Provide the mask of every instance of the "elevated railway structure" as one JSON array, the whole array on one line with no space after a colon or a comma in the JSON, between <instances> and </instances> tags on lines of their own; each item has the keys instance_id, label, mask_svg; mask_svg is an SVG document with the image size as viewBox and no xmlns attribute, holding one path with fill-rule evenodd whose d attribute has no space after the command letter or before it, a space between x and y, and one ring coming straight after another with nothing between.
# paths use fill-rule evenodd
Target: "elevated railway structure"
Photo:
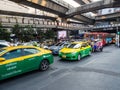
<instances>
[{"instance_id":1,"label":"elevated railway structure","mask_svg":"<svg viewBox=\"0 0 120 90\"><path fill-rule=\"evenodd\" d=\"M38 9L49 12L53 13L57 15L62 18L63 18L64 21L66 19L67 21L67 18L64 19L65 16L66 18L66 14L69 10L70 9L75 8L73 7L68 4L61 2L63 1L57 0L9 0L20 4L21 4L32 7ZM76 20L84 22L90 24L94 22L95 21L85 16L81 15L75 17L73 16L72 18Z\"/></svg>"}]
</instances>

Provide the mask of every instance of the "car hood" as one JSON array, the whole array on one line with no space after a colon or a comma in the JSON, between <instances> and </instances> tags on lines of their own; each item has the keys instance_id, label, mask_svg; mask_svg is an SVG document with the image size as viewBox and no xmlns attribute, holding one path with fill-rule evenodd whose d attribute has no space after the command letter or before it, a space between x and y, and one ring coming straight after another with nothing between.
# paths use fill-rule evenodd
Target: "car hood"
<instances>
[{"instance_id":1,"label":"car hood","mask_svg":"<svg viewBox=\"0 0 120 90\"><path fill-rule=\"evenodd\" d=\"M49 50L41 48L40 50L42 51L40 53L44 54L53 53Z\"/></svg>"},{"instance_id":2,"label":"car hood","mask_svg":"<svg viewBox=\"0 0 120 90\"><path fill-rule=\"evenodd\" d=\"M60 50L60 52L65 53L72 53L78 51L78 49L68 48L64 48Z\"/></svg>"},{"instance_id":3,"label":"car hood","mask_svg":"<svg viewBox=\"0 0 120 90\"><path fill-rule=\"evenodd\" d=\"M58 49L60 48L60 46L52 46L48 48L51 50L56 49Z\"/></svg>"}]
</instances>

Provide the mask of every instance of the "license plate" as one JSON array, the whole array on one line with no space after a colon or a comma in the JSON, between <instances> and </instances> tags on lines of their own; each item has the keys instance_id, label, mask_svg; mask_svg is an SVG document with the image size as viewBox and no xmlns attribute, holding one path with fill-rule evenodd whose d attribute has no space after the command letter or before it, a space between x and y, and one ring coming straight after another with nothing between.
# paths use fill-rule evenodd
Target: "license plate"
<instances>
[{"instance_id":1,"label":"license plate","mask_svg":"<svg viewBox=\"0 0 120 90\"><path fill-rule=\"evenodd\" d=\"M66 58L66 56L64 55L61 57Z\"/></svg>"}]
</instances>

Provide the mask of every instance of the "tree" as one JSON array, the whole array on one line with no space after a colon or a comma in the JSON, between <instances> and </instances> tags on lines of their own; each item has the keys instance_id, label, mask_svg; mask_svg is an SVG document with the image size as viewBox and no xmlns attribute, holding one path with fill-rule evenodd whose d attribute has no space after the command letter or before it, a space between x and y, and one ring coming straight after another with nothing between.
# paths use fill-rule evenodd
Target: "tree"
<instances>
[{"instance_id":1,"label":"tree","mask_svg":"<svg viewBox=\"0 0 120 90\"><path fill-rule=\"evenodd\" d=\"M14 26L11 30L13 35L14 33L15 35L15 36L18 40L22 40L22 30L23 30L19 24L18 24L14 25Z\"/></svg>"},{"instance_id":2,"label":"tree","mask_svg":"<svg viewBox=\"0 0 120 90\"><path fill-rule=\"evenodd\" d=\"M36 29L37 35L37 39L41 42L42 42L44 37L44 33L43 30L42 30L38 28Z\"/></svg>"},{"instance_id":3,"label":"tree","mask_svg":"<svg viewBox=\"0 0 120 90\"><path fill-rule=\"evenodd\" d=\"M29 41L34 39L33 33L34 35L34 30L32 26L28 25L23 28L23 27L18 24L17 24L13 26L15 27L12 28L12 33L15 34L16 38L20 41Z\"/></svg>"},{"instance_id":4,"label":"tree","mask_svg":"<svg viewBox=\"0 0 120 90\"><path fill-rule=\"evenodd\" d=\"M2 24L0 22L0 38L1 40L5 40L10 41L10 34L11 34L8 30L3 28Z\"/></svg>"},{"instance_id":5,"label":"tree","mask_svg":"<svg viewBox=\"0 0 120 90\"><path fill-rule=\"evenodd\" d=\"M52 30L50 29L46 31L45 36L46 39L51 39L55 38L55 32Z\"/></svg>"},{"instance_id":6,"label":"tree","mask_svg":"<svg viewBox=\"0 0 120 90\"><path fill-rule=\"evenodd\" d=\"M27 41L33 40L34 38L33 34L35 33L35 32L32 26L28 25L26 27L25 25L24 34L24 40Z\"/></svg>"}]
</instances>

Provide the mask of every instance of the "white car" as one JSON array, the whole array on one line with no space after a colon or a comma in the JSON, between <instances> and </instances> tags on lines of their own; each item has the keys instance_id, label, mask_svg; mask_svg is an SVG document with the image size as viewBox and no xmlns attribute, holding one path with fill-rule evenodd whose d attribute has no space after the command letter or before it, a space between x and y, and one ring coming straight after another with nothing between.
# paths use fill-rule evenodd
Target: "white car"
<instances>
[{"instance_id":1,"label":"white car","mask_svg":"<svg viewBox=\"0 0 120 90\"><path fill-rule=\"evenodd\" d=\"M28 46L38 46L40 45L36 42L32 41L28 42L26 42L21 45Z\"/></svg>"},{"instance_id":2,"label":"white car","mask_svg":"<svg viewBox=\"0 0 120 90\"><path fill-rule=\"evenodd\" d=\"M0 48L12 46L9 42L0 42Z\"/></svg>"}]
</instances>

